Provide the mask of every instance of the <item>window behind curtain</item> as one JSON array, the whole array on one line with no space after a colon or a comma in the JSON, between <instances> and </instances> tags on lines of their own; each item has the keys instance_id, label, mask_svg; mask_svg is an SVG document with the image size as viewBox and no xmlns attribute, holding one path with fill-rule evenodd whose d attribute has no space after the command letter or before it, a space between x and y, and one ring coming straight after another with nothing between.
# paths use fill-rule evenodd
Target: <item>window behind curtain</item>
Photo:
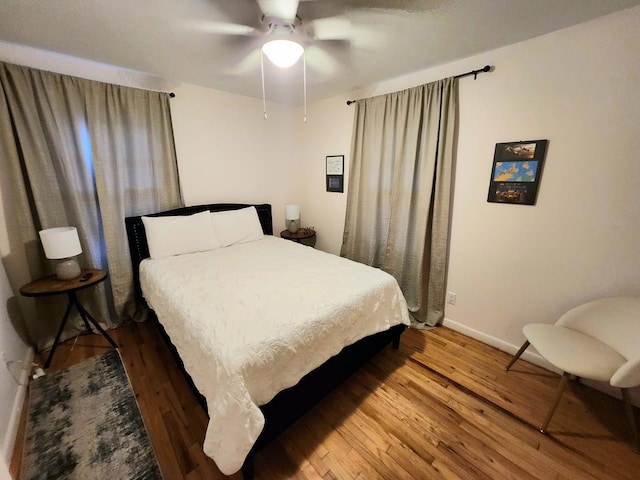
<instances>
[{"instance_id":1,"label":"window behind curtain","mask_svg":"<svg viewBox=\"0 0 640 480\"><path fill-rule=\"evenodd\" d=\"M124 223L125 216L178 207L181 203L168 95L82 79L0 62L0 115L4 120L0 133L0 153L5 157L16 186L18 215L32 278L47 274L48 266L40 247L37 233L39 229L65 225L77 226L84 251L80 260L82 266L109 270L108 282L83 292L97 318L112 327L133 310L128 305L133 298L133 283ZM41 347L51 342L58 312L53 312L54 306L47 300L40 302L38 319L29 328Z\"/></svg>"}]
</instances>

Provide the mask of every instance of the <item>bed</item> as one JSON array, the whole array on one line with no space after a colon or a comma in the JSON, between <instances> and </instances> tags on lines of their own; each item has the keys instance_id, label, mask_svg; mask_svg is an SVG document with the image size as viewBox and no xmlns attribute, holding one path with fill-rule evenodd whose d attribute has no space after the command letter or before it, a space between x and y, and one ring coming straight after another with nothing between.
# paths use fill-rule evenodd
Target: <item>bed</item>
<instances>
[{"instance_id":1,"label":"bed","mask_svg":"<svg viewBox=\"0 0 640 480\"><path fill-rule=\"evenodd\" d=\"M202 402L210 420L203 448L224 474L231 474L242 468L244 478L253 478L253 455L381 349L391 343L397 348L402 331L409 323L406 303L394 279L384 272L272 236L271 205L212 204L182 208L125 220L132 258L136 295L152 308L168 342ZM219 246L214 249L196 245L194 251L178 255L159 256L156 223L197 217L203 222L203 217L213 218ZM229 244L227 221L240 215L255 215L255 230L243 236L244 240ZM190 235L197 244L208 232Z\"/></svg>"}]
</instances>

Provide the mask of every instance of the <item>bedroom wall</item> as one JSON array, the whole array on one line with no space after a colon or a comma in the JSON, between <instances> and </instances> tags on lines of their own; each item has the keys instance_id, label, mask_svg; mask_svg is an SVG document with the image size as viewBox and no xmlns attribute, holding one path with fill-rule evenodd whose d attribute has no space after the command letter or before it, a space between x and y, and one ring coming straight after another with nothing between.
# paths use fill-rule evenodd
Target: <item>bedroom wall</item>
<instances>
[{"instance_id":1,"label":"bedroom wall","mask_svg":"<svg viewBox=\"0 0 640 480\"><path fill-rule=\"evenodd\" d=\"M182 85L174 89L176 96L172 101L172 114L180 177L184 200L187 205L218 202L271 203L275 234L284 229L284 205L295 200L293 193L295 173L292 169L294 154L295 139L293 109L288 105L267 104L268 119L264 120L261 100L190 85Z\"/></svg>"},{"instance_id":2,"label":"bedroom wall","mask_svg":"<svg viewBox=\"0 0 640 480\"><path fill-rule=\"evenodd\" d=\"M300 205L301 225L316 228L316 248L339 255L341 245L345 218L346 194L348 188L349 160L354 108L346 106L346 100L353 97L349 94L343 94L308 105L308 124L294 124L299 142L296 146L295 164L296 178L296 202ZM344 193L326 192L326 158L330 155L345 155ZM298 115L303 115L300 107Z\"/></svg>"},{"instance_id":3,"label":"bedroom wall","mask_svg":"<svg viewBox=\"0 0 640 480\"><path fill-rule=\"evenodd\" d=\"M23 367L31 362L34 353L23 338L22 319L17 297L9 282L5 271L4 262L0 262L0 443L0 462L9 465L14 444L16 428L26 393L27 371ZM2 210L0 210L0 221L4 220ZM2 239L2 243L6 243L6 236Z\"/></svg>"},{"instance_id":4,"label":"bedroom wall","mask_svg":"<svg viewBox=\"0 0 640 480\"><path fill-rule=\"evenodd\" d=\"M448 273L448 290L457 292L457 303L446 307L447 324L505 350L513 351L523 342L522 325L533 322L553 323L568 308L601 296L640 295L640 257L637 240L640 236L640 159L637 146L640 135L640 29L640 6L508 47L382 83L352 94L354 99L395 91L482 67L486 64L496 65L494 72L460 80L460 117ZM308 115L316 128L308 131L299 155L301 173L298 180L302 208L311 214L305 220L319 227L319 248L336 253L340 250L346 195L324 193L324 156L344 152L348 158L353 117L342 96L311 104ZM549 146L536 207L487 203L486 199L495 143L531 139L549 139Z\"/></svg>"}]
</instances>

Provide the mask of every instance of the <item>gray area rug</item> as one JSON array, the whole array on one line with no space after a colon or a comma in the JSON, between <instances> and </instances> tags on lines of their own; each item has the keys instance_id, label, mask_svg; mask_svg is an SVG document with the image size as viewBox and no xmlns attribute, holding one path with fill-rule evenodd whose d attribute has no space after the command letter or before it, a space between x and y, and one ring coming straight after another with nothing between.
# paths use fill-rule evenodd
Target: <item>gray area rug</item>
<instances>
[{"instance_id":1,"label":"gray area rug","mask_svg":"<svg viewBox=\"0 0 640 480\"><path fill-rule=\"evenodd\" d=\"M62 371L53 373L34 380L30 386L28 420L21 476L22 480L41 479L163 479L160 471L132 389L118 351L111 350Z\"/></svg>"}]
</instances>

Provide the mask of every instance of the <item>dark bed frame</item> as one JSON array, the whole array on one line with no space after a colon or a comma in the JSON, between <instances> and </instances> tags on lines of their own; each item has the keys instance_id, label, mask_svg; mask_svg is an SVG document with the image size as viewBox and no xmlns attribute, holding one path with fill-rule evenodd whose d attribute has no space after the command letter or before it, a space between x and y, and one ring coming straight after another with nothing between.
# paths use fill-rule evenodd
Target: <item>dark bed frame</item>
<instances>
[{"instance_id":1,"label":"dark bed frame","mask_svg":"<svg viewBox=\"0 0 640 480\"><path fill-rule=\"evenodd\" d=\"M294 386L280 392L268 403L260 407L265 417L265 424L264 428L242 466L243 479L248 480L254 477L254 454L275 438L377 353L391 343L396 350L399 346L400 337L405 328L405 325L396 325L385 331L366 337L355 343L346 347L338 354L305 376ZM148 247L143 223L140 216L125 218L126 228L131 255L136 299L146 305L141 290L139 279L139 265L142 260L149 257ZM212 212L234 210L251 206L256 208L264 234L273 235L271 205L267 204L254 205L225 203L193 206L150 214L146 216L162 216L189 215L207 210ZM187 372L177 351L155 315L152 315L177 362L206 413L206 399L200 393Z\"/></svg>"}]
</instances>

